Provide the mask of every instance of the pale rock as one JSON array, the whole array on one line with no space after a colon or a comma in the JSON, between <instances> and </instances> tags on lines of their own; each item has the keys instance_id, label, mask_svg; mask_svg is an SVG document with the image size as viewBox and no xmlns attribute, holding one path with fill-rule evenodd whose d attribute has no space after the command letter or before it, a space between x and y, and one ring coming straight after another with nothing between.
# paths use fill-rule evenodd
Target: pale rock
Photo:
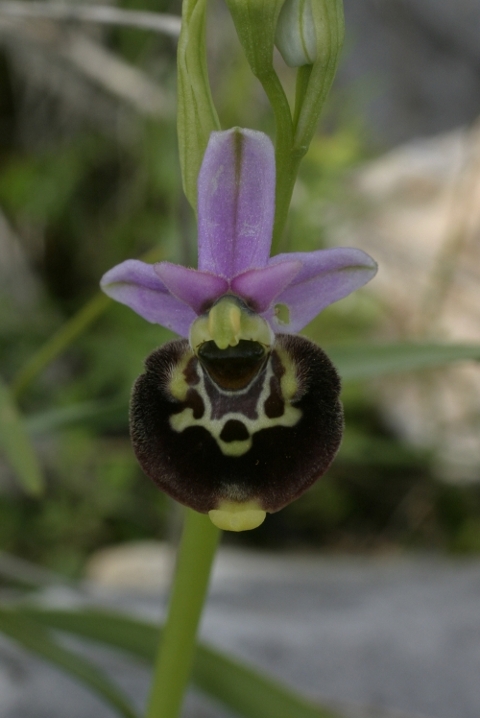
<instances>
[{"instance_id":1,"label":"pale rock","mask_svg":"<svg viewBox=\"0 0 480 718\"><path fill-rule=\"evenodd\" d=\"M379 272L368 288L385 310L379 338L383 340L411 340L480 344L480 128L476 126L426 139L410 142L367 164L353 175L351 189L355 200L346 219L343 206L336 224L330 232L330 243L361 248L378 260ZM463 362L439 369L390 377L377 385L379 400L389 420L403 436L417 445L430 447L435 451L439 473L450 480L478 479L480 475L480 370L473 362Z\"/></svg>"},{"instance_id":2,"label":"pale rock","mask_svg":"<svg viewBox=\"0 0 480 718\"><path fill-rule=\"evenodd\" d=\"M85 573L85 579L105 588L125 589L140 592L144 591L148 592L162 590L169 586L173 572L174 562L174 551L166 542L153 541L140 541L116 545L101 549L91 556L86 566Z\"/></svg>"}]
</instances>

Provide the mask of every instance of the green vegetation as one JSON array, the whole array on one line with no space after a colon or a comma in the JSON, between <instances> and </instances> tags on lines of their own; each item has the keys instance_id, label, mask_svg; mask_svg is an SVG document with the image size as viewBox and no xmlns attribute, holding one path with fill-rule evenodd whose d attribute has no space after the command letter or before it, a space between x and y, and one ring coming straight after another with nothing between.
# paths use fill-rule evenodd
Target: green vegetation
<instances>
[{"instance_id":1,"label":"green vegetation","mask_svg":"<svg viewBox=\"0 0 480 718\"><path fill-rule=\"evenodd\" d=\"M0 48L0 214L8 225L13 259L4 265L0 290L0 379L12 392L1 396L6 405L14 400L45 482L43 495L35 496L21 471L33 471L24 456L23 468L9 461L7 432L0 467L0 548L43 564L72 577L80 574L86 556L104 544L167 535L167 499L145 478L134 460L128 437L128 395L146 355L170 336L164 328L147 324L128 309L97 297L99 279L105 270L124 259L153 252L159 257L189 265L196 264L194 215L182 194L174 115L157 118L144 116L125 101L66 71L62 82L49 86L40 69L37 78L20 71L6 46ZM480 551L480 487L445 486L434 478L431 455L403 444L385 425L368 384L352 381L345 384L347 431L341 452L329 475L301 499L267 521L260 530L231 539L273 547L302 546L355 550L398 546L435 548L461 552ZM367 157L365 129L341 110L354 100L334 90L321 128L303 164L282 250L310 250L322 246L331 216L322 209L345 193L344 175ZM214 49L223 74L211 73L222 125L241 124L272 129L266 101L248 104L245 99L262 88L247 71L239 45L232 45L227 29L225 42ZM157 34L118 28L101 31L107 49L151 78L172 98L174 93L175 41ZM321 345L370 341L381 311L366 295L344 307L330 307L309 329ZM178 5L165 1L156 11L178 12Z\"/></svg>"}]
</instances>

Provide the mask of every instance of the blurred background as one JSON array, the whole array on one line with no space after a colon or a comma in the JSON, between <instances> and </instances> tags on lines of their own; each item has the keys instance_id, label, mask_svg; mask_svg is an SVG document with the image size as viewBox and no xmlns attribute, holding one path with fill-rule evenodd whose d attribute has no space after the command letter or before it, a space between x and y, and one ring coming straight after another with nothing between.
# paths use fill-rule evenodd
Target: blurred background
<instances>
[{"instance_id":1,"label":"blurred background","mask_svg":"<svg viewBox=\"0 0 480 718\"><path fill-rule=\"evenodd\" d=\"M71 577L81 577L99 549L127 542L169 538L176 534L176 515L167 499L149 482L135 462L128 438L128 395L148 353L171 337L165 329L148 324L128 309L98 296L98 280L113 264L154 251L159 258L195 266L195 227L191 210L181 192L175 129L175 37L144 30L19 16L0 1L0 376L14 389L46 481L46 494L36 499L24 492L7 457L0 460L0 548ZM345 0L347 35L341 67L318 132L301 169L284 244L291 250L308 250L339 244L362 247L379 261L380 273L372 285L325 311L306 332L326 349L343 344L414 339L479 343L480 191L480 84L480 0ZM343 383L347 427L343 446L329 474L298 501L267 520L260 529L225 540L270 549L301 548L340 552L396 552L408 549L480 554L480 373L472 363L440 369ZM223 127L241 125L273 132L272 118L260 85L251 75L223 4L211 3L209 37L211 82ZM126 0L121 7L180 14L180 2ZM61 352L52 340L68 321L72 336ZM289 92L293 93L293 75L278 61L278 69Z\"/></svg>"}]
</instances>

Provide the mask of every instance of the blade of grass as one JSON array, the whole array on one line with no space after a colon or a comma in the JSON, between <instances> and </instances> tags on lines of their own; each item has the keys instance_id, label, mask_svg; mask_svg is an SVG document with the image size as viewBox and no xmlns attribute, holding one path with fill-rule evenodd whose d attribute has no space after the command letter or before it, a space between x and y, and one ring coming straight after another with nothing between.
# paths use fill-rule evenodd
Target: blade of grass
<instances>
[{"instance_id":1,"label":"blade of grass","mask_svg":"<svg viewBox=\"0 0 480 718\"><path fill-rule=\"evenodd\" d=\"M245 664L203 644L198 644L191 680L199 689L222 702L232 710L246 718L339 718L337 713L316 704ZM156 654L159 628L157 624L110 612L98 610L68 611L22 607L21 611L42 624L123 650L135 657L152 663Z\"/></svg>"},{"instance_id":2,"label":"blade of grass","mask_svg":"<svg viewBox=\"0 0 480 718\"><path fill-rule=\"evenodd\" d=\"M13 469L18 480L25 492L35 497L42 493L44 485L43 477L35 451L31 443L22 417L9 390L0 379L0 448L8 463Z\"/></svg>"},{"instance_id":3,"label":"blade of grass","mask_svg":"<svg viewBox=\"0 0 480 718\"><path fill-rule=\"evenodd\" d=\"M73 316L62 325L57 332L53 334L14 376L11 386L13 397L18 398L41 371L68 348L93 322L97 320L113 301L103 293L99 291ZM156 262L161 259L163 252L161 248L156 247L140 257L144 262Z\"/></svg>"},{"instance_id":4,"label":"blade of grass","mask_svg":"<svg viewBox=\"0 0 480 718\"><path fill-rule=\"evenodd\" d=\"M480 345L418 343L412 342L399 342L388 344L366 344L325 347L328 354L336 366L343 380L353 380L368 379L389 374L427 369L462 360L480 360Z\"/></svg>"},{"instance_id":5,"label":"blade of grass","mask_svg":"<svg viewBox=\"0 0 480 718\"><path fill-rule=\"evenodd\" d=\"M25 421L25 425L28 432L33 435L38 435L79 425L85 425L99 429L112 428L124 428L128 426L128 398L121 397L113 400L87 401L30 415Z\"/></svg>"},{"instance_id":6,"label":"blade of grass","mask_svg":"<svg viewBox=\"0 0 480 718\"><path fill-rule=\"evenodd\" d=\"M117 713L125 718L139 718L127 699L96 666L62 646L53 639L49 632L38 623L20 612L8 609L0 609L0 631L29 651L37 655L51 663L61 670L78 679L110 705Z\"/></svg>"},{"instance_id":7,"label":"blade of grass","mask_svg":"<svg viewBox=\"0 0 480 718\"><path fill-rule=\"evenodd\" d=\"M55 359L66 350L71 343L78 337L97 319L101 316L112 300L104 294L98 293L88 302L55 333L48 339L38 351L34 353L24 366L20 369L14 377L11 386L12 393L15 397L19 397L38 374Z\"/></svg>"},{"instance_id":8,"label":"blade of grass","mask_svg":"<svg viewBox=\"0 0 480 718\"><path fill-rule=\"evenodd\" d=\"M64 578L45 568L41 567L3 551L0 551L0 577L12 582L21 584L28 587L36 588L54 585L68 585Z\"/></svg>"}]
</instances>

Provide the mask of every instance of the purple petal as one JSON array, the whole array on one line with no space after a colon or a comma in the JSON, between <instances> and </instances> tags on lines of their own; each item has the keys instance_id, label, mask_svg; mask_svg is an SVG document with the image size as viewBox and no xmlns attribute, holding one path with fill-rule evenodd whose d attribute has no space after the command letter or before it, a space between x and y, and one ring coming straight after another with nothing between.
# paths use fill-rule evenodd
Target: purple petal
<instances>
[{"instance_id":1,"label":"purple petal","mask_svg":"<svg viewBox=\"0 0 480 718\"><path fill-rule=\"evenodd\" d=\"M268 261L272 235L275 199L275 165L273 145L264 133L243 129L235 128L225 132L212 132L199 174L198 189L198 223L199 269L229 278L251 268L265 266Z\"/></svg>"},{"instance_id":2,"label":"purple petal","mask_svg":"<svg viewBox=\"0 0 480 718\"><path fill-rule=\"evenodd\" d=\"M141 316L148 321L162 325L187 338L190 326L196 318L195 312L188 306L173 296L155 272L153 265L148 264L138 260L127 260L114 267L103 276L100 284L103 291L115 300L128 306Z\"/></svg>"},{"instance_id":3,"label":"purple petal","mask_svg":"<svg viewBox=\"0 0 480 718\"><path fill-rule=\"evenodd\" d=\"M226 279L209 273L166 262L154 265L154 271L171 293L175 297L189 306L198 314L202 313L218 298L229 291L229 285Z\"/></svg>"},{"instance_id":4,"label":"purple petal","mask_svg":"<svg viewBox=\"0 0 480 718\"><path fill-rule=\"evenodd\" d=\"M377 266L373 259L363 251L351 248L334 248L305 253L293 253L277 255L269 261L271 266L288 259L296 259L302 262L302 268L292 282L276 299L277 304L287 305L289 313L289 323L283 323L269 317L275 331L293 333L298 332L326 307L364 285L376 274Z\"/></svg>"},{"instance_id":5,"label":"purple petal","mask_svg":"<svg viewBox=\"0 0 480 718\"><path fill-rule=\"evenodd\" d=\"M258 312L264 312L272 302L292 281L302 268L302 263L297 260L290 258L260 269L252 269L239 275L232 280L231 285L232 291L241 297Z\"/></svg>"}]
</instances>

